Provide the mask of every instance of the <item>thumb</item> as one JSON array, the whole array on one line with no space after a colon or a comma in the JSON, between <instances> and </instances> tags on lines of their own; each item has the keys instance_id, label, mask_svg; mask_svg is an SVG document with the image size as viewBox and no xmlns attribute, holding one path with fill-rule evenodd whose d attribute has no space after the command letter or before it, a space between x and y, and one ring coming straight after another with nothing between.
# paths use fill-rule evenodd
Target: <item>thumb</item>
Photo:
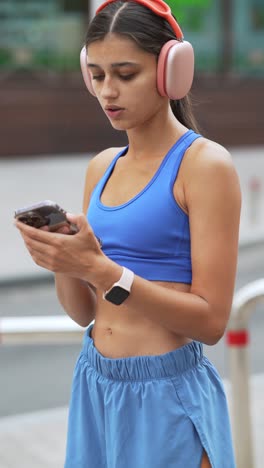
<instances>
[{"instance_id":1,"label":"thumb","mask_svg":"<svg viewBox=\"0 0 264 468\"><path fill-rule=\"evenodd\" d=\"M68 221L73 224L77 226L78 230L79 231L83 230L87 225L88 224L86 218L84 214L81 213L79 214L68 213L67 211L66 216Z\"/></svg>"}]
</instances>

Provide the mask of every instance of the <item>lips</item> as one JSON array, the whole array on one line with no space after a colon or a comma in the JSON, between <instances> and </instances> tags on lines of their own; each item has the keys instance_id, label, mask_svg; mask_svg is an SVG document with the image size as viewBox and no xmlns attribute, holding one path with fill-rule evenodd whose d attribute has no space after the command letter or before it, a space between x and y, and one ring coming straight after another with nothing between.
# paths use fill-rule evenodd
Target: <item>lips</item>
<instances>
[{"instance_id":1,"label":"lips","mask_svg":"<svg viewBox=\"0 0 264 468\"><path fill-rule=\"evenodd\" d=\"M107 105L105 108L105 110L110 111L115 111L122 110L125 108L118 107L120 106L112 105Z\"/></svg>"},{"instance_id":2,"label":"lips","mask_svg":"<svg viewBox=\"0 0 264 468\"><path fill-rule=\"evenodd\" d=\"M125 109L118 106L113 105L109 105L105 107L105 112L107 116L111 119L119 119L123 114L124 110Z\"/></svg>"}]
</instances>

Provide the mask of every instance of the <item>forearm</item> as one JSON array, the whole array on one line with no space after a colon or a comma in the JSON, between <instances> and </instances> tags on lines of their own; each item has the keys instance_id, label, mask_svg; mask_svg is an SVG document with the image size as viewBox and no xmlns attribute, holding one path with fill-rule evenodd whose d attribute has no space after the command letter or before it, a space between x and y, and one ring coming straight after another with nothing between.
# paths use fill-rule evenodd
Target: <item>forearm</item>
<instances>
[{"instance_id":1,"label":"forearm","mask_svg":"<svg viewBox=\"0 0 264 468\"><path fill-rule=\"evenodd\" d=\"M221 337L224 331L225 325L221 314L214 313L213 308L205 299L193 293L181 292L174 289L169 289L136 276L132 287L131 294L124 304L128 313L133 313L134 309L141 315L146 317L162 325L169 330L192 339L197 340L210 345L216 343Z\"/></svg>"},{"instance_id":2,"label":"forearm","mask_svg":"<svg viewBox=\"0 0 264 468\"><path fill-rule=\"evenodd\" d=\"M88 283L76 278L72 278L60 273L55 273L55 282L57 294L59 300L66 313L76 322L80 325L85 327L95 318L96 299L96 295L94 290Z\"/></svg>"},{"instance_id":3,"label":"forearm","mask_svg":"<svg viewBox=\"0 0 264 468\"><path fill-rule=\"evenodd\" d=\"M211 345L216 343L222 337L226 325L228 305L226 302L221 303L220 307L203 297L193 291L187 292L182 292L178 290L167 288L154 282L146 280L139 276L135 275L131 290L131 293L122 305L116 307L125 307L124 313L133 314L135 310L137 314L158 323L174 333ZM114 262L108 260L101 267L95 283L98 291L107 291L114 283L120 279L122 272L122 268Z\"/></svg>"}]
</instances>

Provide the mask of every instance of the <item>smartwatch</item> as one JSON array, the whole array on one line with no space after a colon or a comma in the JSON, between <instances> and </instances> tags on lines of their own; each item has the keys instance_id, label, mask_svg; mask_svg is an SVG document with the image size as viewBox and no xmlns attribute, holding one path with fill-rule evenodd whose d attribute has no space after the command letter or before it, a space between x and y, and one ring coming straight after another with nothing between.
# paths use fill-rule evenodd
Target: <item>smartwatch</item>
<instances>
[{"instance_id":1,"label":"smartwatch","mask_svg":"<svg viewBox=\"0 0 264 468\"><path fill-rule=\"evenodd\" d=\"M120 280L115 283L114 283L112 287L103 294L103 299L104 299L116 305L121 305L127 298L129 296L132 285L134 278L134 273L130 270L124 267L123 266L123 270Z\"/></svg>"}]
</instances>

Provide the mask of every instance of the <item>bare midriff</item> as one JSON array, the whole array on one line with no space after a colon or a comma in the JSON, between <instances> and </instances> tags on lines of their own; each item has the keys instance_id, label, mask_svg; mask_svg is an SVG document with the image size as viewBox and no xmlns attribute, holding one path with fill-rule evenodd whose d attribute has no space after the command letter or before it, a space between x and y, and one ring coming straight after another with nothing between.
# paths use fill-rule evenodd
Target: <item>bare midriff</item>
<instances>
[{"instance_id":1,"label":"bare midriff","mask_svg":"<svg viewBox=\"0 0 264 468\"><path fill-rule=\"evenodd\" d=\"M91 333L95 346L102 355L109 358L119 358L135 356L154 355L164 354L180 347L192 341L186 337L177 334L165 328L158 323L144 316L135 310L128 309L125 305L116 306L102 299L102 296L98 294L98 299L95 323ZM164 287L173 289L184 292L190 292L190 285L179 283L156 282Z\"/></svg>"}]
</instances>

